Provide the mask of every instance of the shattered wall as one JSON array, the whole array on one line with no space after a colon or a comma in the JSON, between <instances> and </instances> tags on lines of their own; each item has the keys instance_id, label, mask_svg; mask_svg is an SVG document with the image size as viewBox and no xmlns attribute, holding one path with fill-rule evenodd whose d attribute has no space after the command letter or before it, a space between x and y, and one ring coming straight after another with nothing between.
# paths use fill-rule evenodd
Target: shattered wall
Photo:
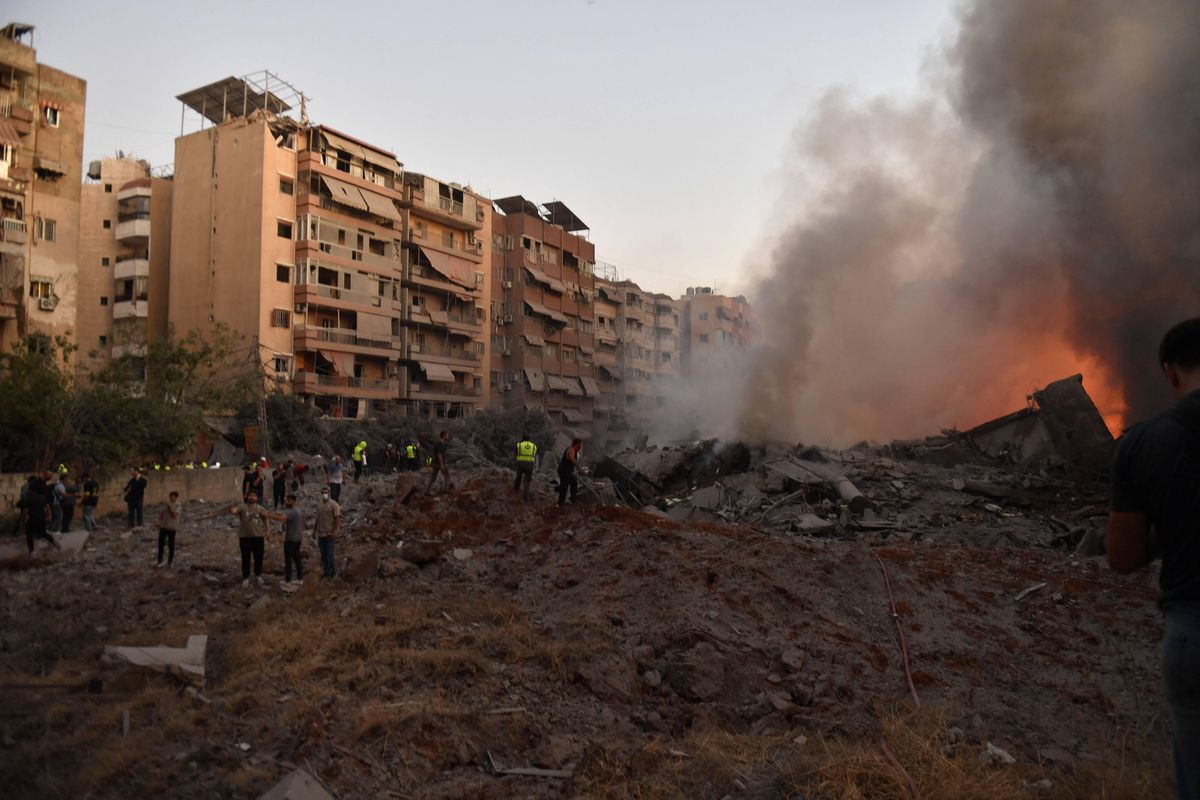
<instances>
[{"instance_id":1,"label":"shattered wall","mask_svg":"<svg viewBox=\"0 0 1200 800\"><path fill-rule=\"evenodd\" d=\"M863 98L832 90L796 133L789 192L803 195L788 211L793 221L771 232L776 242L768 273L751 294L766 334L750 365L738 424L744 439L784 438L842 442L907 436L994 417L1058 375L1081 372L1111 427L1146 416L1169 402L1168 391L1154 364L1157 341L1170 325L1200 309L1200 282L1190 279L1200 215L1194 188L1199 182L1200 5L1181 0L1021 0L1001 4L975 0L962 6L954 41L926 65L923 97L913 103Z\"/></svg>"}]
</instances>

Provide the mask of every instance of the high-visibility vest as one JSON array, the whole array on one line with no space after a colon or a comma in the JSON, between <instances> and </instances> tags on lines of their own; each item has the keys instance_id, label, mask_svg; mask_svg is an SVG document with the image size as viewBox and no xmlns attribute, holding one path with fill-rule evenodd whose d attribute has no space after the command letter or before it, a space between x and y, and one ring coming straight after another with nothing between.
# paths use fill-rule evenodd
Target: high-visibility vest
<instances>
[{"instance_id":1,"label":"high-visibility vest","mask_svg":"<svg viewBox=\"0 0 1200 800\"><path fill-rule=\"evenodd\" d=\"M352 459L355 461L362 461L363 456L363 452L366 448L365 445L360 443L359 445L356 445L353 451Z\"/></svg>"},{"instance_id":2,"label":"high-visibility vest","mask_svg":"<svg viewBox=\"0 0 1200 800\"><path fill-rule=\"evenodd\" d=\"M405 446L405 454L407 459L412 460L416 459L416 448L414 444L409 444Z\"/></svg>"},{"instance_id":3,"label":"high-visibility vest","mask_svg":"<svg viewBox=\"0 0 1200 800\"><path fill-rule=\"evenodd\" d=\"M161 465L157 463L155 463L152 468L156 471L160 471L161 469Z\"/></svg>"},{"instance_id":4,"label":"high-visibility vest","mask_svg":"<svg viewBox=\"0 0 1200 800\"><path fill-rule=\"evenodd\" d=\"M532 462L536 461L537 445L527 439L518 443L516 460L519 462Z\"/></svg>"}]
</instances>

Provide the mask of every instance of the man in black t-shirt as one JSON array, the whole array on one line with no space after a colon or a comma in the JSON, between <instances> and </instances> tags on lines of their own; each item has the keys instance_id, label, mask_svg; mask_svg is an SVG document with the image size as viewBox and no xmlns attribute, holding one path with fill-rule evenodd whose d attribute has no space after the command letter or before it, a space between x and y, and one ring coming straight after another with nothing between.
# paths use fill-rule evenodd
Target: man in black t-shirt
<instances>
[{"instance_id":1,"label":"man in black t-shirt","mask_svg":"<svg viewBox=\"0 0 1200 800\"><path fill-rule=\"evenodd\" d=\"M18 508L22 511L25 519L27 546L30 557L34 553L35 539L40 538L47 540L57 549L61 550L61 545L47 530L47 523L51 516L51 501L45 481L40 478L31 478L29 485L29 491L23 495L18 504Z\"/></svg>"},{"instance_id":2,"label":"man in black t-shirt","mask_svg":"<svg viewBox=\"0 0 1200 800\"><path fill-rule=\"evenodd\" d=\"M1200 317L1179 323L1167 333L1159 349L1159 362L1179 399L1170 410L1128 429L1117 445L1112 464L1112 494L1106 539L1107 558L1112 569L1123 574L1134 572L1161 556L1160 590L1164 617L1162 652L1163 685L1172 717L1178 797L1193 800L1200 798Z\"/></svg>"},{"instance_id":3,"label":"man in black t-shirt","mask_svg":"<svg viewBox=\"0 0 1200 800\"><path fill-rule=\"evenodd\" d=\"M426 492L431 493L439 473L443 477L443 490L450 488L448 470L446 457L448 448L448 431L441 431L438 440L434 446L431 464L431 473Z\"/></svg>"},{"instance_id":4,"label":"man in black t-shirt","mask_svg":"<svg viewBox=\"0 0 1200 800\"><path fill-rule=\"evenodd\" d=\"M147 482L139 470L135 468L130 479L123 488L124 496L127 506L128 527L141 526L143 521L144 498Z\"/></svg>"}]
</instances>

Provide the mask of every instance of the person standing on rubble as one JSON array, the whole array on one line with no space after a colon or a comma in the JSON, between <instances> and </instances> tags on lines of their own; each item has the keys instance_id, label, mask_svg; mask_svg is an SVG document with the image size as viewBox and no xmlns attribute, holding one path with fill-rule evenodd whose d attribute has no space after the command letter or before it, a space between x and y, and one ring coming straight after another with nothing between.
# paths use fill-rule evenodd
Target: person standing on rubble
<instances>
[{"instance_id":1,"label":"person standing on rubble","mask_svg":"<svg viewBox=\"0 0 1200 800\"><path fill-rule=\"evenodd\" d=\"M139 469L135 468L130 479L123 488L124 499L127 505L128 527L133 528L135 524L139 527L143 525L143 508L145 492L148 482Z\"/></svg>"},{"instance_id":2,"label":"person standing on rubble","mask_svg":"<svg viewBox=\"0 0 1200 800\"><path fill-rule=\"evenodd\" d=\"M1178 399L1171 409L1128 429L1117 443L1112 462L1111 502L1106 534L1107 563L1119 574L1131 574L1161 556L1160 605L1164 614L1164 631L1161 648L1162 682L1174 729L1173 750L1179 800L1200 800L1200 491L1200 351L1200 316L1177 324L1166 334L1159 347L1158 360Z\"/></svg>"},{"instance_id":3,"label":"person standing on rubble","mask_svg":"<svg viewBox=\"0 0 1200 800\"><path fill-rule=\"evenodd\" d=\"M331 499L328 489L322 489L321 501L318 506L314 534L317 540L322 566L322 577L327 580L336 577L336 542L340 532L341 520L341 509L339 504Z\"/></svg>"},{"instance_id":4,"label":"person standing on rubble","mask_svg":"<svg viewBox=\"0 0 1200 800\"><path fill-rule=\"evenodd\" d=\"M572 505L576 502L578 489L577 474L582 448L582 440L576 437L562 455L558 467L559 487L558 506L563 507L569 489Z\"/></svg>"},{"instance_id":5,"label":"person standing on rubble","mask_svg":"<svg viewBox=\"0 0 1200 800\"><path fill-rule=\"evenodd\" d=\"M82 519L85 529L89 532L96 532L97 526L93 515L99 501L99 484L87 471L81 475L83 481L81 486L82 494Z\"/></svg>"},{"instance_id":6,"label":"person standing on rubble","mask_svg":"<svg viewBox=\"0 0 1200 800\"><path fill-rule=\"evenodd\" d=\"M526 433L516 445L516 477L514 485L514 492L520 493L524 482L523 498L528 499L534 470L536 464L538 450L537 446Z\"/></svg>"},{"instance_id":7,"label":"person standing on rubble","mask_svg":"<svg viewBox=\"0 0 1200 800\"><path fill-rule=\"evenodd\" d=\"M285 581L283 587L284 591L291 591L296 587L292 585L292 568L294 563L296 574L297 584L303 584L303 571L301 559L301 548L303 533L303 519L300 509L296 508L297 497L296 493L289 493L286 497L286 504L283 513L272 513L270 518L284 523L284 536L283 549L285 568Z\"/></svg>"},{"instance_id":8,"label":"person standing on rubble","mask_svg":"<svg viewBox=\"0 0 1200 800\"><path fill-rule=\"evenodd\" d=\"M251 489L246 495L244 503L234 505L205 519L225 512L239 517L239 543L242 571L242 587L248 587L250 583L250 566L253 559L254 575L259 586L263 585L262 568L266 541L269 536L269 512L258 503L258 494Z\"/></svg>"},{"instance_id":9,"label":"person standing on rubble","mask_svg":"<svg viewBox=\"0 0 1200 800\"><path fill-rule=\"evenodd\" d=\"M434 447L432 458L430 479L425 493L431 493L439 473L443 478L443 491L450 488L447 462L448 438L448 432L444 430L439 433L439 438Z\"/></svg>"},{"instance_id":10,"label":"person standing on rubble","mask_svg":"<svg viewBox=\"0 0 1200 800\"><path fill-rule=\"evenodd\" d=\"M30 477L28 490L17 503L24 519L28 552L31 557L35 552L35 539L45 539L58 550L62 549L60 543L47 529L47 524L52 514L51 502L45 480L37 477Z\"/></svg>"},{"instance_id":11,"label":"person standing on rubble","mask_svg":"<svg viewBox=\"0 0 1200 800\"><path fill-rule=\"evenodd\" d=\"M182 504L179 499L179 491L172 491L157 520L159 531L157 550L157 557L155 568L163 567L164 548L168 549L168 560L166 565L169 569L173 564L175 549L176 536L179 529L182 512Z\"/></svg>"},{"instance_id":12,"label":"person standing on rubble","mask_svg":"<svg viewBox=\"0 0 1200 800\"><path fill-rule=\"evenodd\" d=\"M352 459L354 466L354 482L358 482L366 465L367 457L367 444L365 440L361 440L354 448L352 455Z\"/></svg>"},{"instance_id":13,"label":"person standing on rubble","mask_svg":"<svg viewBox=\"0 0 1200 800\"><path fill-rule=\"evenodd\" d=\"M405 471L418 472L420 467L419 459L420 445L414 440L410 439L405 445L404 450L404 467Z\"/></svg>"},{"instance_id":14,"label":"person standing on rubble","mask_svg":"<svg viewBox=\"0 0 1200 800\"><path fill-rule=\"evenodd\" d=\"M265 468L260 462L254 466L249 478L249 481L244 483L244 493L243 497L247 498L250 494L254 494L256 498L265 499Z\"/></svg>"},{"instance_id":15,"label":"person standing on rubble","mask_svg":"<svg viewBox=\"0 0 1200 800\"><path fill-rule=\"evenodd\" d=\"M288 477L288 468L283 464L277 464L272 471L273 484L272 485L272 497L273 509L277 510L284 505L285 497L287 493L286 485Z\"/></svg>"},{"instance_id":16,"label":"person standing on rubble","mask_svg":"<svg viewBox=\"0 0 1200 800\"><path fill-rule=\"evenodd\" d=\"M340 501L340 495L344 479L345 469L344 462L341 454L335 454L331 462L327 465L326 469L328 488L331 497L335 503Z\"/></svg>"}]
</instances>

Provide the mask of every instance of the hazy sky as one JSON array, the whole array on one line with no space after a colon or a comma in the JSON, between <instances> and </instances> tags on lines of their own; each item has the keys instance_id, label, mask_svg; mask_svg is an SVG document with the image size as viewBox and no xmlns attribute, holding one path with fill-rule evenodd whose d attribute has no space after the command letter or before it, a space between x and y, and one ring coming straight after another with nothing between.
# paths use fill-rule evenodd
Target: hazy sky
<instances>
[{"instance_id":1,"label":"hazy sky","mask_svg":"<svg viewBox=\"0 0 1200 800\"><path fill-rule=\"evenodd\" d=\"M679 293L688 285L713 285L724 291L741 290L746 267L766 258L771 205L787 190L780 171L792 132L826 88L845 85L865 94L907 95L915 91L922 58L947 33L952 17L951 0L749 0L745 2L600 0L533 0L409 3L211 1L203 3L6 0L3 15L34 26L39 59L88 80L85 156L92 159L124 149L159 165L171 163L181 118L176 95L221 78L269 69L306 92L311 118L393 150L407 168L467 184L494 198L519 193L535 201L563 200L589 225L598 256L650 290Z\"/></svg>"}]
</instances>

